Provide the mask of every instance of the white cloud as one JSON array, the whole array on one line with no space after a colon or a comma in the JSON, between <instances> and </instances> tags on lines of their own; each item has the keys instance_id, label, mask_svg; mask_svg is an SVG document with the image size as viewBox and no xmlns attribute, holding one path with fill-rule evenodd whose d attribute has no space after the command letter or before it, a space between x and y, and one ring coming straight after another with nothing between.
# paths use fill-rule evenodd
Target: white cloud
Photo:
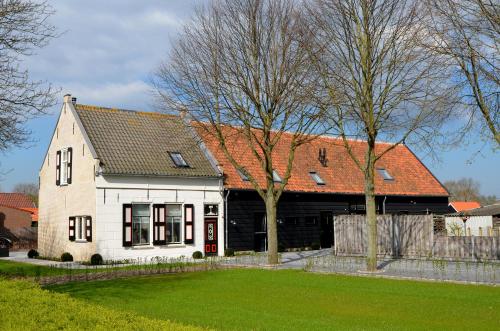
<instances>
[{"instance_id":1,"label":"white cloud","mask_svg":"<svg viewBox=\"0 0 500 331\"><path fill-rule=\"evenodd\" d=\"M77 97L78 103L120 108L126 108L138 110L147 110L151 97L151 86L140 80L120 83L116 82L100 84L91 84L69 83L64 89L63 93L69 93L76 97Z\"/></svg>"}]
</instances>

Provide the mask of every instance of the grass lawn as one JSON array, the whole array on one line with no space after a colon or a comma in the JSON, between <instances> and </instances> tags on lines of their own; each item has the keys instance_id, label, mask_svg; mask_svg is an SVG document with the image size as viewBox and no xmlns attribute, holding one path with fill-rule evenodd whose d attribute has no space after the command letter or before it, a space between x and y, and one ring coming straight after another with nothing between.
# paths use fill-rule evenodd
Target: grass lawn
<instances>
[{"instance_id":1,"label":"grass lawn","mask_svg":"<svg viewBox=\"0 0 500 331\"><path fill-rule=\"evenodd\" d=\"M6 260L0 260L0 276L7 277L34 277L38 275L48 276L52 276L64 274L65 271L61 269L48 267L48 266L35 265L27 263L18 262Z\"/></svg>"},{"instance_id":2,"label":"grass lawn","mask_svg":"<svg viewBox=\"0 0 500 331\"><path fill-rule=\"evenodd\" d=\"M128 330L132 331L140 330L149 331L153 330L192 331L201 331L201 329L172 322L145 317L135 313L123 312L103 307L72 298L67 295L42 290L39 286L31 282L19 280L8 280L0 278L0 330L18 331L61 330Z\"/></svg>"},{"instance_id":3,"label":"grass lawn","mask_svg":"<svg viewBox=\"0 0 500 331\"><path fill-rule=\"evenodd\" d=\"M249 269L226 270L133 278L104 281L72 283L49 287L50 290L67 293L73 297L113 309L130 311L149 318L166 319L182 323L224 330L247 330L251 329L270 330L486 330L498 330L500 326L500 287L421 282L306 273L302 271L286 270L277 271Z\"/></svg>"}]
</instances>

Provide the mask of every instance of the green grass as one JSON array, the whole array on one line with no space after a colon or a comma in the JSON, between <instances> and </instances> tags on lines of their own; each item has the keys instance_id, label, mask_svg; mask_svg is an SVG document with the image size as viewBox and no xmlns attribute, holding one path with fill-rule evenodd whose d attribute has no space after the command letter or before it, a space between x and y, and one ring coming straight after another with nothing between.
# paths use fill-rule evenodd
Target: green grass
<instances>
[{"instance_id":1,"label":"green grass","mask_svg":"<svg viewBox=\"0 0 500 331\"><path fill-rule=\"evenodd\" d=\"M300 271L286 270L278 271L247 269L238 269L146 277L139 277L107 281L72 283L50 287L51 290L67 293L74 297L110 308L130 311L150 318L167 319L185 324L196 325L224 330L334 330L499 330L500 292L499 287L394 280L346 276L313 274Z\"/></svg>"},{"instance_id":2,"label":"green grass","mask_svg":"<svg viewBox=\"0 0 500 331\"><path fill-rule=\"evenodd\" d=\"M187 326L163 320L154 319L127 312L121 312L113 309L105 308L72 298L67 295L42 290L39 286L27 281L0 279L0 330L27 331L52 330L154 330L191 331L202 330L195 327Z\"/></svg>"},{"instance_id":3,"label":"green grass","mask_svg":"<svg viewBox=\"0 0 500 331\"><path fill-rule=\"evenodd\" d=\"M159 269L166 270L179 268L193 265L193 263L185 262L157 263L153 263L141 265L108 265L101 267L88 266L80 269L74 268L69 269L62 267L53 267L6 260L0 260L0 277L12 278L15 277L38 277L59 276L71 274L80 274L98 272L110 272L122 270L132 270Z\"/></svg>"},{"instance_id":4,"label":"green grass","mask_svg":"<svg viewBox=\"0 0 500 331\"><path fill-rule=\"evenodd\" d=\"M27 263L24 263L6 260L0 260L0 276L7 277L33 277L42 275L45 276L51 276L62 275L67 271L57 268L52 268L48 266L35 265Z\"/></svg>"}]
</instances>

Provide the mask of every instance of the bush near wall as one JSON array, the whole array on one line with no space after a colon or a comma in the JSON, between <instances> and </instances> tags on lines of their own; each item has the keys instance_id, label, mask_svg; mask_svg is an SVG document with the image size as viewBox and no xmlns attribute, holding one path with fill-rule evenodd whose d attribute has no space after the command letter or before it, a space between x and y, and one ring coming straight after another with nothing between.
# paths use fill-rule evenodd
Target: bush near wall
<instances>
[{"instance_id":1,"label":"bush near wall","mask_svg":"<svg viewBox=\"0 0 500 331\"><path fill-rule=\"evenodd\" d=\"M42 289L37 285L28 281L0 279L0 330L133 330L157 330L190 331L203 330L197 327L187 326L171 322L147 318L129 312L119 312L71 298L67 295L50 292Z\"/></svg>"}]
</instances>

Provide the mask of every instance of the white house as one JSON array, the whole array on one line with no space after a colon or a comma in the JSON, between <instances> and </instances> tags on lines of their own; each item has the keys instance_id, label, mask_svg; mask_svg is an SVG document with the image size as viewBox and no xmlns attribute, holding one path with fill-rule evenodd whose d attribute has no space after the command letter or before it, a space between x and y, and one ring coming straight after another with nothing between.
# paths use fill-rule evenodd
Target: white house
<instances>
[{"instance_id":1,"label":"white house","mask_svg":"<svg viewBox=\"0 0 500 331\"><path fill-rule=\"evenodd\" d=\"M178 116L88 106L76 104L76 99L66 94L61 112L43 163L40 170L39 215L39 251L42 256L57 257L64 252L70 252L76 260L88 260L93 253L100 253L105 260L140 258L191 256L194 251L201 251L208 255L222 255L224 248L222 178L220 172L194 131Z\"/></svg>"},{"instance_id":2,"label":"white house","mask_svg":"<svg viewBox=\"0 0 500 331\"><path fill-rule=\"evenodd\" d=\"M492 205L466 210L458 211L454 213L446 215L445 219L447 231L449 235L464 235L472 236L498 236L500 229L500 202Z\"/></svg>"}]
</instances>

